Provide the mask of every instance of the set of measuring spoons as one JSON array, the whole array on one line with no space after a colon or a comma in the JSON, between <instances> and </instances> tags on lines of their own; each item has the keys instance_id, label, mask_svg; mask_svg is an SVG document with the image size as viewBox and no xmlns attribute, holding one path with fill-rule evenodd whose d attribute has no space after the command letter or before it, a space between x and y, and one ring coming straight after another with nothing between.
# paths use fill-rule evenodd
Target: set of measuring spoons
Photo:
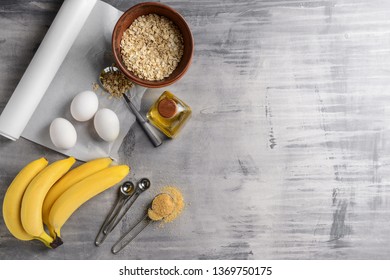
<instances>
[{"instance_id":1,"label":"set of measuring spoons","mask_svg":"<svg viewBox=\"0 0 390 280\"><path fill-rule=\"evenodd\" d=\"M138 181L135 186L131 181L127 181L120 186L119 191L119 195L116 203L107 216L98 233L95 240L95 245L100 246L104 241L107 237L114 229L126 214L140 194L149 189L151 184L149 179L143 178ZM117 249L119 241L113 246L112 253L118 253L125 246L119 246L122 248ZM120 241L126 238L131 230L123 235L120 239ZM133 238L125 244L126 246Z\"/></svg>"}]
</instances>

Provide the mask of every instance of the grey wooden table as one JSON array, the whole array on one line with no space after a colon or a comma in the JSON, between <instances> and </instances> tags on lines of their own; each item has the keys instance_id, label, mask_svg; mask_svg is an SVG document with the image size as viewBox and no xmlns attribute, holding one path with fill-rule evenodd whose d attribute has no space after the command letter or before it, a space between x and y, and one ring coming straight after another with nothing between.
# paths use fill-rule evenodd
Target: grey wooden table
<instances>
[{"instance_id":1,"label":"grey wooden table","mask_svg":"<svg viewBox=\"0 0 390 280\"><path fill-rule=\"evenodd\" d=\"M390 2L381 0L223 1L163 1L183 14L192 29L195 41L195 53L192 66L183 79L167 88L193 106L193 117L177 139L165 142L159 149L153 148L137 124L131 128L121 148L121 161L132 166L131 179L150 178L155 189L140 198L135 209L101 247L95 247L93 241L103 219L114 202L117 190L111 189L83 205L61 230L65 244L55 250L48 250L38 242L21 242L12 237L0 218L0 259L390 259L390 96ZM0 113L6 104L60 6L62 1L0 0ZM111 254L110 249L121 233L142 215L142 209L161 186L169 184L179 186L183 191L187 205L179 219L163 227L150 227L119 255ZM14 142L0 138L0 201L16 172L31 160L44 156L52 161L63 157L59 154L23 139ZM148 90L143 101L143 114L163 89ZM138 1L106 1L124 11Z\"/></svg>"}]
</instances>

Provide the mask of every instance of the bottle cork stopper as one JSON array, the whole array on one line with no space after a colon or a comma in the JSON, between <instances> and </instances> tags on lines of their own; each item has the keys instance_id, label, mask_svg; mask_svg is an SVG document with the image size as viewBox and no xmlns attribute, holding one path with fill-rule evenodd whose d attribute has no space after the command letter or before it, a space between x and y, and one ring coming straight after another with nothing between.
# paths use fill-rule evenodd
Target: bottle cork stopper
<instances>
[{"instance_id":1,"label":"bottle cork stopper","mask_svg":"<svg viewBox=\"0 0 390 280\"><path fill-rule=\"evenodd\" d=\"M158 104L158 108L157 108L160 115L165 118L170 118L174 116L176 114L177 108L176 102L174 100L166 98L163 98Z\"/></svg>"}]
</instances>

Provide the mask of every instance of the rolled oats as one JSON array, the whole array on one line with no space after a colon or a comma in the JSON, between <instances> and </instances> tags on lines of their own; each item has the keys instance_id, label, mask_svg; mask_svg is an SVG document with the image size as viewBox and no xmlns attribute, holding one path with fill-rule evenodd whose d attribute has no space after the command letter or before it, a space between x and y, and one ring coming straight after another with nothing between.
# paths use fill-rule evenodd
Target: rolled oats
<instances>
[{"instance_id":1,"label":"rolled oats","mask_svg":"<svg viewBox=\"0 0 390 280\"><path fill-rule=\"evenodd\" d=\"M177 67L183 55L184 48L182 35L176 25L166 17L155 14L149 14L138 17L124 33L121 42L121 53L123 61L128 69L140 78L151 81L156 81L161 80L169 76Z\"/></svg>"},{"instance_id":2,"label":"rolled oats","mask_svg":"<svg viewBox=\"0 0 390 280\"><path fill-rule=\"evenodd\" d=\"M101 79L102 85L106 91L110 93L113 97L119 98L120 97L128 90L133 86L133 83L125 77L123 73L119 71L115 72L109 72L101 74Z\"/></svg>"}]
</instances>

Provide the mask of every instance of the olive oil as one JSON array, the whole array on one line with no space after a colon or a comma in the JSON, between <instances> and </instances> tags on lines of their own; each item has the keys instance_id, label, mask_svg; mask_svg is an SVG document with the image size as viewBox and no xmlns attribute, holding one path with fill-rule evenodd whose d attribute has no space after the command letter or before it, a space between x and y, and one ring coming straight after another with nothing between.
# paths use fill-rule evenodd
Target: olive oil
<instances>
[{"instance_id":1,"label":"olive oil","mask_svg":"<svg viewBox=\"0 0 390 280\"><path fill-rule=\"evenodd\" d=\"M156 127L162 132L169 137L172 138L176 137L184 125L190 117L192 112L190 107L185 103L169 91L164 91L157 101L152 105L147 115L148 120Z\"/></svg>"}]
</instances>

